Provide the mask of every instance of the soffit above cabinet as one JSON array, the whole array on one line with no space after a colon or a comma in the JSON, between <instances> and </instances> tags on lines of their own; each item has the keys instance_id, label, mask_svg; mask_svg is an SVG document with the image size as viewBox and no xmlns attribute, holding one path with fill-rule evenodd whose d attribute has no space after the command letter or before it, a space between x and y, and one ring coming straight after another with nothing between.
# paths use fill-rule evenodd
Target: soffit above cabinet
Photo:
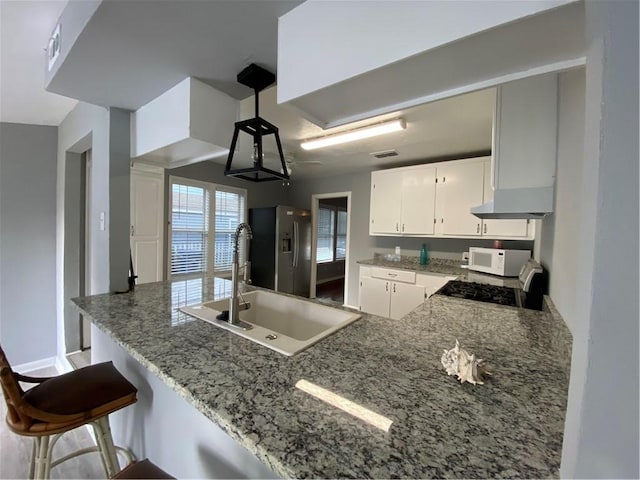
<instances>
[{"instance_id":1,"label":"soffit above cabinet","mask_svg":"<svg viewBox=\"0 0 640 480\"><path fill-rule=\"evenodd\" d=\"M131 156L134 162L143 162L166 168L173 168L210 159L225 157L229 154L229 143L233 133L233 127L238 115L238 102L225 94L193 78L188 78L131 114Z\"/></svg>"},{"instance_id":2,"label":"soffit above cabinet","mask_svg":"<svg viewBox=\"0 0 640 480\"><path fill-rule=\"evenodd\" d=\"M278 102L291 106L311 121L325 128L341 125L397 110L493 86L520 78L577 67L585 64L584 25L584 6L582 2L511 2L506 14L501 13L505 4L500 1L497 11L494 2L477 2L479 8L489 11L490 20L461 28L453 20L468 21L468 3L457 3L458 13L448 12L450 24L456 25L453 37L446 30L439 33L442 39L420 47L420 51L403 50L396 40L385 40L391 37L407 38L407 46L414 40L422 41L430 36L417 28L408 33L392 20L395 12L377 16L369 10L358 12L356 3L349 11L354 17L348 28L337 29L330 42L320 41L321 34L337 22L328 12L339 7L333 2L308 2L280 18L278 68L280 76ZM428 16L429 8L448 10L447 2L423 2L415 13L425 17L425 25L435 23ZM355 45L349 39L358 31L363 40ZM312 13L319 9L325 12L324 21ZM387 2L381 2L377 9L384 9ZM397 59L397 50L404 55ZM361 68L353 68L355 62Z\"/></svg>"}]
</instances>

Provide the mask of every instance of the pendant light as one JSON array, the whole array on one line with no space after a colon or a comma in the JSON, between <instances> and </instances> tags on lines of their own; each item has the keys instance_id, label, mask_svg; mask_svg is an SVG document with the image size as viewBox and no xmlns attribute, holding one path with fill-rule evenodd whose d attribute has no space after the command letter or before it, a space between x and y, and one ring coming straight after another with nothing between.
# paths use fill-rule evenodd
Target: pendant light
<instances>
[{"instance_id":1,"label":"pendant light","mask_svg":"<svg viewBox=\"0 0 640 480\"><path fill-rule=\"evenodd\" d=\"M251 64L240 72L237 77L238 82L253 89L255 93L255 117L250 119L240 121L236 123L224 174L228 176L232 176L255 182L279 180L288 181L289 176L277 127L263 119L259 115L259 92L274 83L276 78L274 74L255 64ZM252 157L253 167L231 169L238 138L240 131L252 136L253 153ZM281 172L266 168L263 164L264 157L263 146L263 137L274 134L282 170Z\"/></svg>"}]
</instances>

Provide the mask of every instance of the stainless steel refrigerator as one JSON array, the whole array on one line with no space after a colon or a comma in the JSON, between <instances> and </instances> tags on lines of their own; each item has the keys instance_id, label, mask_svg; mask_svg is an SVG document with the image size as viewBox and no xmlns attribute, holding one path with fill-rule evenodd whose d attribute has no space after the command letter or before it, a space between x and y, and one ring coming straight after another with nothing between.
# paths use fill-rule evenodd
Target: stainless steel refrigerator
<instances>
[{"instance_id":1,"label":"stainless steel refrigerator","mask_svg":"<svg viewBox=\"0 0 640 480\"><path fill-rule=\"evenodd\" d=\"M253 208L249 210L249 221L253 234L250 244L249 258L251 262L251 277L254 285L309 298L310 291L311 251L311 211L284 206Z\"/></svg>"}]
</instances>

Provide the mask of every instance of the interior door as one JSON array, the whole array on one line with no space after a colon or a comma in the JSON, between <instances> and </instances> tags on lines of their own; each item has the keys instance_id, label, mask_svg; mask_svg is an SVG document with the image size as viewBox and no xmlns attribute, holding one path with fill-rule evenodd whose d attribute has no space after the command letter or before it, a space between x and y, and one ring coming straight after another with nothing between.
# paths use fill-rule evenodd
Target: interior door
<instances>
[{"instance_id":1,"label":"interior door","mask_svg":"<svg viewBox=\"0 0 640 480\"><path fill-rule=\"evenodd\" d=\"M138 277L136 281L137 284L159 281L163 280L163 235L164 181L163 174L157 172L139 171L132 169L131 174L131 187L130 218L131 223L130 242L134 271Z\"/></svg>"}]
</instances>

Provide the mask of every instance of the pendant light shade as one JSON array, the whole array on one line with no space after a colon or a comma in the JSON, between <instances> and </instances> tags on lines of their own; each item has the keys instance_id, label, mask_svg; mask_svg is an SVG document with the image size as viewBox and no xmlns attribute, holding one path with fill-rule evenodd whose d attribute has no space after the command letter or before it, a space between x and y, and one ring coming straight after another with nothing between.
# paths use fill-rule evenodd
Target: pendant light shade
<instances>
[{"instance_id":1,"label":"pendant light shade","mask_svg":"<svg viewBox=\"0 0 640 480\"><path fill-rule=\"evenodd\" d=\"M259 92L275 82L274 74L255 64L251 64L240 72L237 77L238 82L253 89L255 93L255 117L250 119L240 121L236 123L224 174L228 176L233 176L255 182L279 180L288 180L289 176L277 127L265 120L259 116ZM245 168L231 168L240 131L252 137L253 155L252 154L253 166ZM263 164L264 157L263 144L263 138L270 135L274 135L282 171L281 172L267 168Z\"/></svg>"}]
</instances>

